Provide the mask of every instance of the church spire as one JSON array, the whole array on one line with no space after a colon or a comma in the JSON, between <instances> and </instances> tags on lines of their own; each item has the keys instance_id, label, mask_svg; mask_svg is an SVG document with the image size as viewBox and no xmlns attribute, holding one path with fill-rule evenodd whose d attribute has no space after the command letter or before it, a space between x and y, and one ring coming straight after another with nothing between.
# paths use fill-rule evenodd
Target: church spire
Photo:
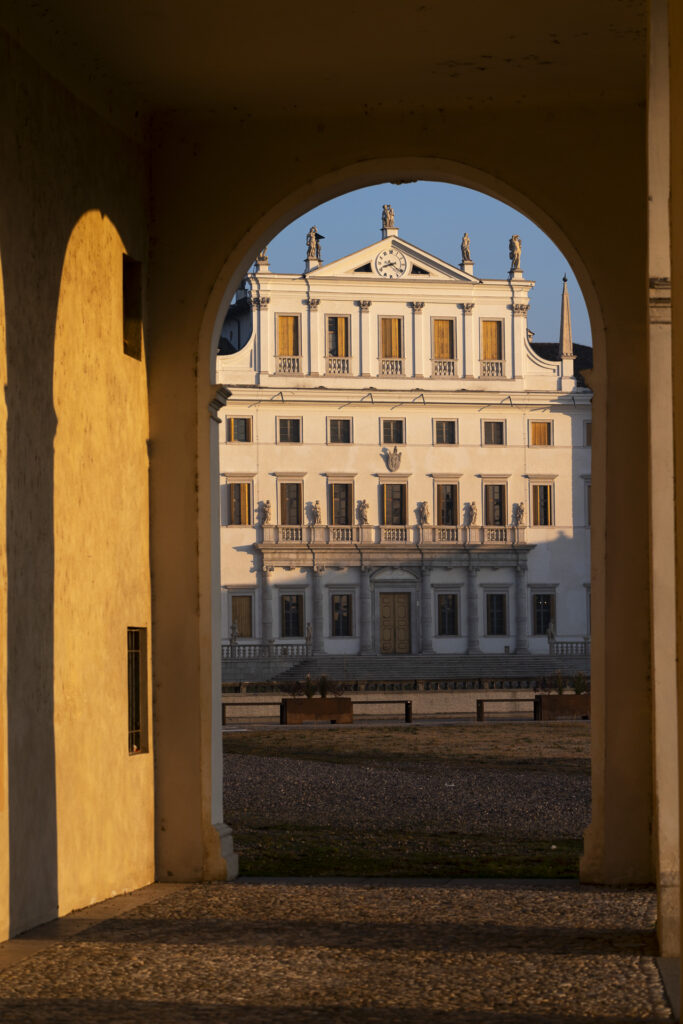
<instances>
[{"instance_id":1,"label":"church spire","mask_svg":"<svg viewBox=\"0 0 683 1024\"><path fill-rule=\"evenodd\" d=\"M574 358L569 298L566 273L563 278L561 317L559 345L559 354L560 358Z\"/></svg>"}]
</instances>

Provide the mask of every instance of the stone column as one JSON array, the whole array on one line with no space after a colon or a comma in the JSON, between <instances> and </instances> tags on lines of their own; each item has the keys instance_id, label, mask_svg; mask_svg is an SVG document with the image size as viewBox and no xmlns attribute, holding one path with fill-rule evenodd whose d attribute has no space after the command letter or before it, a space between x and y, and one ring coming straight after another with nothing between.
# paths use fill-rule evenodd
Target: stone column
<instances>
[{"instance_id":1,"label":"stone column","mask_svg":"<svg viewBox=\"0 0 683 1024\"><path fill-rule=\"evenodd\" d=\"M506 357L506 375L512 377L521 376L521 368L518 375L517 368L522 366L522 356L527 329L527 317L529 305L525 303L514 303L512 321L513 335L509 353L505 353Z\"/></svg>"},{"instance_id":2,"label":"stone column","mask_svg":"<svg viewBox=\"0 0 683 1024\"><path fill-rule=\"evenodd\" d=\"M515 654L528 651L527 620L527 597L526 592L527 574L526 565L518 564L515 567L515 619L516 623Z\"/></svg>"},{"instance_id":3,"label":"stone column","mask_svg":"<svg viewBox=\"0 0 683 1024\"><path fill-rule=\"evenodd\" d=\"M372 621L372 604L369 571L366 567L361 567L360 574L361 579L360 598L360 654L369 654L373 653Z\"/></svg>"},{"instance_id":4,"label":"stone column","mask_svg":"<svg viewBox=\"0 0 683 1024\"><path fill-rule=\"evenodd\" d=\"M370 349L370 324L369 311L372 304L371 300L359 300L358 305L360 310L359 327L360 374L363 378L371 375L370 362L371 362Z\"/></svg>"},{"instance_id":5,"label":"stone column","mask_svg":"<svg viewBox=\"0 0 683 1024\"><path fill-rule=\"evenodd\" d=\"M470 654L480 653L479 638L478 595L478 588L477 584L478 570L476 567L470 565L467 569L467 653Z\"/></svg>"},{"instance_id":6,"label":"stone column","mask_svg":"<svg viewBox=\"0 0 683 1024\"><path fill-rule=\"evenodd\" d=\"M422 638L421 649L422 653L433 653L433 616L431 582L431 574L428 568L423 567L421 581L421 626Z\"/></svg>"},{"instance_id":7,"label":"stone column","mask_svg":"<svg viewBox=\"0 0 683 1024\"><path fill-rule=\"evenodd\" d=\"M411 301L409 304L413 311L412 322L413 345L412 343L412 373L406 374L419 378L425 378L425 347L423 337L423 320L422 313L425 303L422 301Z\"/></svg>"},{"instance_id":8,"label":"stone column","mask_svg":"<svg viewBox=\"0 0 683 1024\"><path fill-rule=\"evenodd\" d=\"M463 303L463 335L461 339L461 373L464 378L472 379L479 374L478 366L479 356L477 342L473 335L473 318L472 313L475 303Z\"/></svg>"},{"instance_id":9,"label":"stone column","mask_svg":"<svg viewBox=\"0 0 683 1024\"><path fill-rule=\"evenodd\" d=\"M263 566L261 572L261 585L260 589L261 607L261 635L263 644L273 641L272 600L272 592L269 583L269 573L272 572L272 567Z\"/></svg>"},{"instance_id":10,"label":"stone column","mask_svg":"<svg viewBox=\"0 0 683 1024\"><path fill-rule=\"evenodd\" d=\"M311 571L312 579L312 599L313 603L312 618L312 653L316 655L324 652L324 601L322 581L324 570L324 566L314 566Z\"/></svg>"},{"instance_id":11,"label":"stone column","mask_svg":"<svg viewBox=\"0 0 683 1024\"><path fill-rule=\"evenodd\" d=\"M274 345L271 341L270 320L268 308L270 296L252 296L251 302L253 314L257 323L258 351L257 358L258 362L256 369L260 372L272 374L274 367Z\"/></svg>"}]
</instances>

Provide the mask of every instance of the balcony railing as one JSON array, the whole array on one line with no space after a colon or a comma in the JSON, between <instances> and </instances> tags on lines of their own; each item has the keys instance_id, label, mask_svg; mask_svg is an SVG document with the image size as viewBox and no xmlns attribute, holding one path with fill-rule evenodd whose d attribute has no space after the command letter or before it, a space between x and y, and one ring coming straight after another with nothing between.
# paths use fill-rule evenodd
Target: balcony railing
<instances>
[{"instance_id":1,"label":"balcony railing","mask_svg":"<svg viewBox=\"0 0 683 1024\"><path fill-rule=\"evenodd\" d=\"M327 375L350 375L350 357L328 356L327 359Z\"/></svg>"},{"instance_id":2,"label":"balcony railing","mask_svg":"<svg viewBox=\"0 0 683 1024\"><path fill-rule=\"evenodd\" d=\"M243 642L239 641L221 644L222 660L248 660L260 658L303 658L309 656L311 652L311 644L304 642L283 643L271 642Z\"/></svg>"},{"instance_id":3,"label":"balcony railing","mask_svg":"<svg viewBox=\"0 0 683 1024\"><path fill-rule=\"evenodd\" d=\"M300 356L289 355L287 356L278 356L277 371L280 374L298 375L300 372Z\"/></svg>"},{"instance_id":4,"label":"balcony railing","mask_svg":"<svg viewBox=\"0 0 683 1024\"><path fill-rule=\"evenodd\" d=\"M451 359L435 359L433 362L433 377L456 377L456 361Z\"/></svg>"},{"instance_id":5,"label":"balcony railing","mask_svg":"<svg viewBox=\"0 0 683 1024\"><path fill-rule=\"evenodd\" d=\"M504 377L504 362L501 360L485 360L481 362L481 378L500 378Z\"/></svg>"},{"instance_id":6,"label":"balcony railing","mask_svg":"<svg viewBox=\"0 0 683 1024\"><path fill-rule=\"evenodd\" d=\"M589 637L583 640L577 641L567 641L549 640L549 650L551 655L561 655L588 656L591 652L591 642Z\"/></svg>"},{"instance_id":7,"label":"balcony railing","mask_svg":"<svg viewBox=\"0 0 683 1024\"><path fill-rule=\"evenodd\" d=\"M404 372L404 360L401 358L382 358L380 361L380 376L402 376Z\"/></svg>"},{"instance_id":8,"label":"balcony railing","mask_svg":"<svg viewBox=\"0 0 683 1024\"><path fill-rule=\"evenodd\" d=\"M525 543L526 527L519 526L391 525L325 525L321 524L298 526L270 524L261 527L263 542L268 545L277 544L315 545L340 544L357 544L366 545L391 544L460 545L464 546L487 545L512 545Z\"/></svg>"}]
</instances>

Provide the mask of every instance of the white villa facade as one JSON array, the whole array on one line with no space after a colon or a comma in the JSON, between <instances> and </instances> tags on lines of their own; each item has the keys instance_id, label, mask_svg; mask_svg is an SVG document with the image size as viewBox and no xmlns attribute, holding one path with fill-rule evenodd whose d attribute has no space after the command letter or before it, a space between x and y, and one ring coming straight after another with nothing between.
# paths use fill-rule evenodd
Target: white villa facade
<instances>
[{"instance_id":1,"label":"white villa facade","mask_svg":"<svg viewBox=\"0 0 683 1024\"><path fill-rule=\"evenodd\" d=\"M385 207L381 239L326 266L319 259L319 237L312 228L304 274L271 274L266 252L261 253L229 312L223 334L229 354L218 356L219 380L232 394L221 414L221 510L222 632L234 658L276 650L322 655L394 655L549 654L549 639L558 653L587 653L590 630L590 494L591 390L575 377L567 290L564 284L559 359L551 362L533 350L527 330L530 282L520 269L520 245L511 240L511 269L505 278L484 281L476 276L465 235L460 265L452 266L400 238L391 211Z\"/></svg>"}]
</instances>

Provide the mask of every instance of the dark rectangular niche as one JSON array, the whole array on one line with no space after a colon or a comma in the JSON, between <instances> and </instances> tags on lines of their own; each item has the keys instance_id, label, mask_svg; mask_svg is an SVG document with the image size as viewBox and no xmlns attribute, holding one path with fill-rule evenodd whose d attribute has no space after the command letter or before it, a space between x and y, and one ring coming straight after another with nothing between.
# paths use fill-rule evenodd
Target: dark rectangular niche
<instances>
[{"instance_id":1,"label":"dark rectangular niche","mask_svg":"<svg viewBox=\"0 0 683 1024\"><path fill-rule=\"evenodd\" d=\"M123 258L123 346L125 354L140 361L142 353L142 263L125 254Z\"/></svg>"}]
</instances>

